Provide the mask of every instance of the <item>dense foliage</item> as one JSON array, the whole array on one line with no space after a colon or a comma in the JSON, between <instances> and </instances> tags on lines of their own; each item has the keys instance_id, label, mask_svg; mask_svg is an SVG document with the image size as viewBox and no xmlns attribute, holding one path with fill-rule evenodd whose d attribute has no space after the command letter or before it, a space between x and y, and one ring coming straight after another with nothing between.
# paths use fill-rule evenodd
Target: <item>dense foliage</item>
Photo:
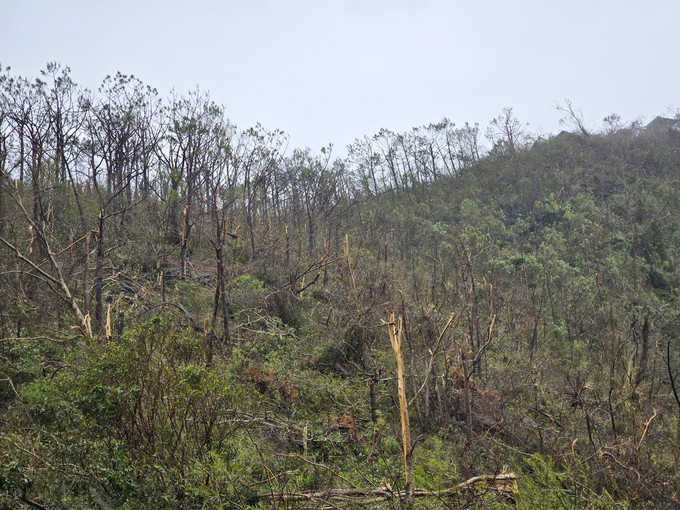
<instances>
[{"instance_id":1,"label":"dense foliage","mask_svg":"<svg viewBox=\"0 0 680 510\"><path fill-rule=\"evenodd\" d=\"M671 125L621 127L617 115L606 118L603 132L589 133L567 103L579 132L534 140L508 108L488 126L489 150L482 147L479 125L457 127L448 119L401 134L385 130L350 144L347 158L334 158L330 146L319 151L287 148L286 134L259 126L241 131L200 89L165 101L135 77L116 74L93 93L72 83L68 69L52 63L37 81L0 73L0 509L324 507L332 489L377 488L396 497L338 498L333 506L397 505L405 473L395 363L386 324L390 312L404 318L404 359L415 488L432 491L412 504L426 507L617 508L670 508L680 506L680 381L680 305L680 134ZM476 475L516 474L517 491L456 485Z\"/></svg>"}]
</instances>

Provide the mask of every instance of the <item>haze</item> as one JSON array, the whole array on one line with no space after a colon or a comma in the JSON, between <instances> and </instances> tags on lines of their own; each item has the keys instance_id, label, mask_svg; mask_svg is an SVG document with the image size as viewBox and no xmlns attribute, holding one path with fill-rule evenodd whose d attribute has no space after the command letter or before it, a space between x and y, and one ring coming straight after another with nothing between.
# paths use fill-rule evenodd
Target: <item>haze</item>
<instances>
[{"instance_id":1,"label":"haze","mask_svg":"<svg viewBox=\"0 0 680 510\"><path fill-rule=\"evenodd\" d=\"M225 107L230 120L242 128L258 124L289 133L292 147L308 146L315 150L332 142L340 153L356 138L376 133L382 126L399 132L448 117L459 125L466 121L485 125L507 105L535 133L556 133L561 115L552 106L568 97L593 127L600 125L603 117L615 112L628 122L644 115L648 120L667 111L668 105L679 103L680 79L680 3L674 0L641 2L633 1L514 2L500 1L459 2L315 1L117 1L101 2L66 0L58 2L5 0L0 8L0 63L26 77L37 77L48 61L70 66L76 83L95 90L105 76L119 71L135 75L167 96L173 87L181 93L199 86Z\"/></svg>"}]
</instances>

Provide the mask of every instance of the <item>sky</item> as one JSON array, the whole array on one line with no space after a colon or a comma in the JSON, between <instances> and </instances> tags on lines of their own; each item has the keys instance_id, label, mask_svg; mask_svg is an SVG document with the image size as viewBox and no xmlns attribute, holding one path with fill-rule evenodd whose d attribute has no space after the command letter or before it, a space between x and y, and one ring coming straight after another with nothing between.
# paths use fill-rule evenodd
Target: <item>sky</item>
<instances>
[{"instance_id":1,"label":"sky","mask_svg":"<svg viewBox=\"0 0 680 510\"><path fill-rule=\"evenodd\" d=\"M448 118L457 124L479 122L483 128L506 107L512 107L516 117L535 134L559 133L562 114L553 107L567 98L581 111L589 128L600 128L604 117L615 112L625 121L669 115L668 106L680 107L680 0L567 0L412 0L286 0L159 0L0 0L0 64L25 77L37 77L48 61L70 66L75 82L95 90L107 75L131 73L167 97L173 88L180 94L199 87L225 108L230 121L243 129L259 123L270 129L281 129L290 136L290 146L317 149L332 143L340 156L354 139L374 135L381 127L400 132Z\"/></svg>"}]
</instances>

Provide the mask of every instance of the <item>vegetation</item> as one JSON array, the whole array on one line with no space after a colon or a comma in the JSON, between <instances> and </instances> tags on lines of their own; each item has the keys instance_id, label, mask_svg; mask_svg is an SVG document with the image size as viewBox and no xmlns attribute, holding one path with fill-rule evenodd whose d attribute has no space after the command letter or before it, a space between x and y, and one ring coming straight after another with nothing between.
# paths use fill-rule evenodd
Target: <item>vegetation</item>
<instances>
[{"instance_id":1,"label":"vegetation","mask_svg":"<svg viewBox=\"0 0 680 510\"><path fill-rule=\"evenodd\" d=\"M243 130L229 123L223 108L199 90L165 101L136 78L120 74L106 78L96 93L73 84L69 69L50 63L37 81L2 72L0 78L0 508L54 509L383 507L472 508L672 508L680 505L680 304L680 138L672 123L650 130L609 115L601 132L589 131L570 102L561 108L575 128L549 139L533 138L507 108L490 123L484 148L478 124L458 127L448 119L401 134L385 130L350 144L347 158L333 158L331 145L317 153L305 148L288 150L286 134L258 126Z\"/></svg>"}]
</instances>

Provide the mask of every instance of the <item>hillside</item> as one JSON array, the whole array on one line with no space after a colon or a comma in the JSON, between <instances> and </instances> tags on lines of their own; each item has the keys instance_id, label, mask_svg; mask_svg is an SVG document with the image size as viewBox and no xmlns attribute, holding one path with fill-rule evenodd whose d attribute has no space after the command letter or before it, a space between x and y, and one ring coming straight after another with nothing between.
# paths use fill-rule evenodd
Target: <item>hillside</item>
<instances>
[{"instance_id":1,"label":"hillside","mask_svg":"<svg viewBox=\"0 0 680 510\"><path fill-rule=\"evenodd\" d=\"M673 508L678 506L680 447L680 351L678 289L680 281L680 138L672 125L650 128L613 126L601 133L565 132L548 139L533 139L507 108L489 127L490 149L483 149L479 125L457 126L447 119L400 134L385 130L350 145L347 158L333 158L331 146L319 152L288 148L285 134L258 126L243 130L229 123L223 108L198 91L162 102L155 90L126 75L109 76L96 93L72 83L68 70L52 64L38 82L2 73L0 87L0 508L356 508L360 507L493 508ZM402 338L403 385L392 344Z\"/></svg>"}]
</instances>

